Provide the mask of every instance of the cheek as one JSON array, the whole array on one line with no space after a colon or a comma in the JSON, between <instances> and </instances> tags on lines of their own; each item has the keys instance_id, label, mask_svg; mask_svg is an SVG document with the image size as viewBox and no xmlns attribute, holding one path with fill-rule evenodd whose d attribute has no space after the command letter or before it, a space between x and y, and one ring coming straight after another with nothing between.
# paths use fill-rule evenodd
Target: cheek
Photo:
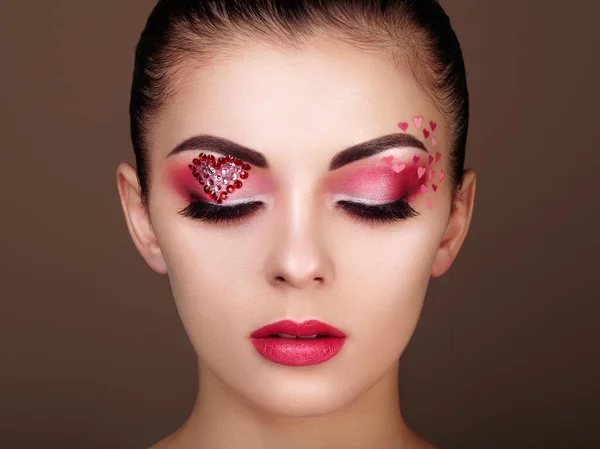
<instances>
[{"instance_id":1,"label":"cheek","mask_svg":"<svg viewBox=\"0 0 600 449\"><path fill-rule=\"evenodd\" d=\"M343 317L352 333L352 351L355 355L351 362L355 380L361 384L384 375L404 351L417 325L430 276L431 262L435 252L432 247L432 230L426 224L407 221L398 225L394 230L372 232L360 239L356 239L356 230L348 229L336 238L336 246L339 250L337 262L338 271L343 277L336 279L341 289L335 297L340 299L336 305L336 313Z\"/></svg>"},{"instance_id":2,"label":"cheek","mask_svg":"<svg viewBox=\"0 0 600 449\"><path fill-rule=\"evenodd\" d=\"M186 206L187 189L191 185L184 176L179 190L171 189L155 189L150 203L152 225L162 256L166 263L169 280L174 297L183 319L183 315L194 315L198 309L214 309L208 302L218 292L220 280L223 276L223 269L224 261L220 260L220 255L224 253L199 226L196 222L177 213Z\"/></svg>"},{"instance_id":3,"label":"cheek","mask_svg":"<svg viewBox=\"0 0 600 449\"><path fill-rule=\"evenodd\" d=\"M345 273L343 285L346 299L353 298L343 305L348 315L355 318L351 327L362 336L361 341L366 344L378 346L385 345L388 357L404 347L416 325L430 278L431 268L436 252L436 231L432 224L414 221L400 224L395 231L379 234L373 233L363 239L350 239L350 235L339 236L342 242L340 248L348 247L347 241L355 241L350 252L344 251L344 266L340 266L340 273Z\"/></svg>"},{"instance_id":4,"label":"cheek","mask_svg":"<svg viewBox=\"0 0 600 449\"><path fill-rule=\"evenodd\" d=\"M174 213L172 204L165 195L160 202L155 203L161 210L157 211L154 226L157 239L167 266L170 285L184 325L190 334L205 339L223 335L223 327L240 328L239 324L234 322L239 319L243 303L254 280L248 267L253 267L253 258L256 253L246 246L254 242L250 239L245 239L241 234L237 239L231 237L232 230L203 230L199 224Z\"/></svg>"},{"instance_id":5,"label":"cheek","mask_svg":"<svg viewBox=\"0 0 600 449\"><path fill-rule=\"evenodd\" d=\"M169 269L169 281L174 299L184 328L197 354L205 360L213 360L225 351L230 353L231 335L238 335L231 331L244 329L244 296L241 287L250 285L250 279L246 279L237 267L232 267L227 254L231 254L231 246L223 248L198 236L197 232L186 239L184 229L172 229L171 233L179 233L180 238L162 242L162 246ZM232 282L228 271L236 272L236 281Z\"/></svg>"}]
</instances>

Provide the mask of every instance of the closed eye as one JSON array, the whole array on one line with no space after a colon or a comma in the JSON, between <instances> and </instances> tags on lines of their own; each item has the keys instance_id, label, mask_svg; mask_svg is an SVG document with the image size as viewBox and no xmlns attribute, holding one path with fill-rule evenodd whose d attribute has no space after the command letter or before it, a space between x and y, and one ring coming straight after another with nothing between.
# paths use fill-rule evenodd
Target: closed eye
<instances>
[{"instance_id":1,"label":"closed eye","mask_svg":"<svg viewBox=\"0 0 600 449\"><path fill-rule=\"evenodd\" d=\"M179 212L180 215L206 222L225 224L238 224L249 218L265 205L262 201L257 201L233 205L215 205L201 200L194 196L188 206ZM345 213L354 217L360 222L375 224L405 220L420 215L408 203L405 197L394 202L378 205L368 205L363 203L345 200L341 200L336 203Z\"/></svg>"},{"instance_id":2,"label":"closed eye","mask_svg":"<svg viewBox=\"0 0 600 449\"><path fill-rule=\"evenodd\" d=\"M408 204L408 201L404 197L394 202L380 205L367 205L362 203L345 200L338 201L337 204L346 212L356 217L360 221L373 224L391 222L403 220L420 215Z\"/></svg>"},{"instance_id":3,"label":"closed eye","mask_svg":"<svg viewBox=\"0 0 600 449\"><path fill-rule=\"evenodd\" d=\"M197 220L214 223L235 224L239 223L243 221L263 206L263 202L257 201L235 205L215 205L201 200L194 196L188 206L178 213L184 216Z\"/></svg>"}]
</instances>

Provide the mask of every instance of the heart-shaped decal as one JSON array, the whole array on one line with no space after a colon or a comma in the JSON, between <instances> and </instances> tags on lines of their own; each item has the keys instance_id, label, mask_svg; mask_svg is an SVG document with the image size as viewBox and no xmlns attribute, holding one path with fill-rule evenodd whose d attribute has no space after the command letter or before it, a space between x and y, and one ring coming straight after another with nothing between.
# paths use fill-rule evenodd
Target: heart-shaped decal
<instances>
[{"instance_id":1,"label":"heart-shaped decal","mask_svg":"<svg viewBox=\"0 0 600 449\"><path fill-rule=\"evenodd\" d=\"M435 130L437 126L436 122L432 121L430 121L430 125L432 132L435 131Z\"/></svg>"},{"instance_id":2,"label":"heart-shaped decal","mask_svg":"<svg viewBox=\"0 0 600 449\"><path fill-rule=\"evenodd\" d=\"M381 158L381 161L387 164L391 164L394 158L393 154L388 156L384 157Z\"/></svg>"},{"instance_id":3,"label":"heart-shaped decal","mask_svg":"<svg viewBox=\"0 0 600 449\"><path fill-rule=\"evenodd\" d=\"M419 179L423 177L423 176L427 170L425 167L419 167L417 170L418 177Z\"/></svg>"},{"instance_id":4,"label":"heart-shaped decal","mask_svg":"<svg viewBox=\"0 0 600 449\"><path fill-rule=\"evenodd\" d=\"M400 122L399 121L398 126L403 132L406 132L408 128L409 124L406 122Z\"/></svg>"},{"instance_id":5,"label":"heart-shaped decal","mask_svg":"<svg viewBox=\"0 0 600 449\"><path fill-rule=\"evenodd\" d=\"M403 163L399 164L395 164L392 166L392 170L396 173L399 173L405 169L405 164Z\"/></svg>"},{"instance_id":6,"label":"heart-shaped decal","mask_svg":"<svg viewBox=\"0 0 600 449\"><path fill-rule=\"evenodd\" d=\"M429 137L430 133L427 129L423 129L423 134L426 140Z\"/></svg>"},{"instance_id":7,"label":"heart-shaped decal","mask_svg":"<svg viewBox=\"0 0 600 449\"><path fill-rule=\"evenodd\" d=\"M423 117L421 116L415 116L413 119L413 121L416 127L420 129L423 123Z\"/></svg>"},{"instance_id":8,"label":"heart-shaped decal","mask_svg":"<svg viewBox=\"0 0 600 449\"><path fill-rule=\"evenodd\" d=\"M249 178L248 170L252 169L250 165L230 155L216 159L213 155L208 155L201 152L198 158L194 158L192 162L189 166L192 171L192 175L198 180L199 184L204 185L203 189L206 194L219 204L237 189L241 188L243 184L241 180Z\"/></svg>"}]
</instances>

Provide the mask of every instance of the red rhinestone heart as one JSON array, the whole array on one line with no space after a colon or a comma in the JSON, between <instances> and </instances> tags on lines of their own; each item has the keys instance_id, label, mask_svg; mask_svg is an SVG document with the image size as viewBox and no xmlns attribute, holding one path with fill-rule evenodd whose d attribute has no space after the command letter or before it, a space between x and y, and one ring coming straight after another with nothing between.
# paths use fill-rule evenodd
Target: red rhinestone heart
<instances>
[{"instance_id":1,"label":"red rhinestone heart","mask_svg":"<svg viewBox=\"0 0 600 449\"><path fill-rule=\"evenodd\" d=\"M250 165L230 155L223 157L216 158L212 155L208 155L204 153L200 153L198 158L194 158L192 162L189 166L192 171L192 175L198 180L199 184L204 186L203 190L215 203L219 204L237 189L241 188L243 184L241 180L248 178L248 172L251 168Z\"/></svg>"}]
</instances>

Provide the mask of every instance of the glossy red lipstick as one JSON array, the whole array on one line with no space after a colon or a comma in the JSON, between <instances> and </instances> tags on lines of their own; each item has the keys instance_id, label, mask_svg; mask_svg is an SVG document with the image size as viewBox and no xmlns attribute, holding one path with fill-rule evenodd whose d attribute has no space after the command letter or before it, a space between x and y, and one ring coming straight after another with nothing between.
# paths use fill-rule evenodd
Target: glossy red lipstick
<instances>
[{"instance_id":1,"label":"glossy red lipstick","mask_svg":"<svg viewBox=\"0 0 600 449\"><path fill-rule=\"evenodd\" d=\"M332 358L341 350L346 338L343 332L325 323L315 320L311 320L300 323L289 320L285 320L267 325L253 332L250 337L251 341L258 352L264 357L278 364L289 366L308 366L323 363Z\"/></svg>"}]
</instances>

